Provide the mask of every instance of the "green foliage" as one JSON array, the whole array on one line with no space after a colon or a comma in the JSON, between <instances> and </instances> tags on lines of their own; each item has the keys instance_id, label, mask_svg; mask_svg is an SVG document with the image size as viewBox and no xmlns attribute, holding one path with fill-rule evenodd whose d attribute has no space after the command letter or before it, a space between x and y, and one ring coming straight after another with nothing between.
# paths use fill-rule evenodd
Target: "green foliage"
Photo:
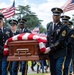
<instances>
[{"instance_id":1,"label":"green foliage","mask_svg":"<svg viewBox=\"0 0 74 75\"><path fill-rule=\"evenodd\" d=\"M3 26L7 28L9 28L8 20L5 20Z\"/></svg>"},{"instance_id":2,"label":"green foliage","mask_svg":"<svg viewBox=\"0 0 74 75\"><path fill-rule=\"evenodd\" d=\"M40 26L40 33L45 32L46 34L46 30L41 24Z\"/></svg>"},{"instance_id":3,"label":"green foliage","mask_svg":"<svg viewBox=\"0 0 74 75\"><path fill-rule=\"evenodd\" d=\"M47 31L45 29L41 24L42 20L39 20L39 19L35 13L30 10L30 6L29 5L25 6L23 6L19 5L16 9L16 11L19 11L15 14L18 16L17 18L23 17L24 18L28 21L26 23L26 27L27 27L32 30L34 28L38 25L40 26L40 32L45 31Z\"/></svg>"},{"instance_id":4,"label":"green foliage","mask_svg":"<svg viewBox=\"0 0 74 75\"><path fill-rule=\"evenodd\" d=\"M22 16L27 19L27 20L26 24L29 29L32 29L38 25L40 25L40 20L38 19L36 15L29 15L27 14L26 16Z\"/></svg>"}]
</instances>

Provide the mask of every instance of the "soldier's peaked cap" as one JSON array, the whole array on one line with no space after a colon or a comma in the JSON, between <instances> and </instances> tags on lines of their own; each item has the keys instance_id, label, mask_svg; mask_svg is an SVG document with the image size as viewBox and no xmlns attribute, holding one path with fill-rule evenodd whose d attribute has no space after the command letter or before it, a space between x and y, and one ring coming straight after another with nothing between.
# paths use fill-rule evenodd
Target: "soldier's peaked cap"
<instances>
[{"instance_id":1,"label":"soldier's peaked cap","mask_svg":"<svg viewBox=\"0 0 74 75\"><path fill-rule=\"evenodd\" d=\"M62 12L63 14L63 10L60 8L55 7L57 8L52 8L51 10L53 13L53 15L61 15Z\"/></svg>"},{"instance_id":2,"label":"soldier's peaked cap","mask_svg":"<svg viewBox=\"0 0 74 75\"><path fill-rule=\"evenodd\" d=\"M63 15L62 17L61 15L62 22L68 22L70 18L69 16Z\"/></svg>"},{"instance_id":3,"label":"soldier's peaked cap","mask_svg":"<svg viewBox=\"0 0 74 75\"><path fill-rule=\"evenodd\" d=\"M69 25L73 25L73 22L71 21L69 21Z\"/></svg>"},{"instance_id":4,"label":"soldier's peaked cap","mask_svg":"<svg viewBox=\"0 0 74 75\"><path fill-rule=\"evenodd\" d=\"M23 18L21 18L17 20L19 21L17 22L26 22L27 20Z\"/></svg>"},{"instance_id":5,"label":"soldier's peaked cap","mask_svg":"<svg viewBox=\"0 0 74 75\"><path fill-rule=\"evenodd\" d=\"M18 23L18 21L14 19L10 20L9 19L9 24L12 24L10 25L15 24L17 25Z\"/></svg>"},{"instance_id":6,"label":"soldier's peaked cap","mask_svg":"<svg viewBox=\"0 0 74 75\"><path fill-rule=\"evenodd\" d=\"M62 20L69 20L71 18L68 16L65 15L61 16Z\"/></svg>"}]
</instances>

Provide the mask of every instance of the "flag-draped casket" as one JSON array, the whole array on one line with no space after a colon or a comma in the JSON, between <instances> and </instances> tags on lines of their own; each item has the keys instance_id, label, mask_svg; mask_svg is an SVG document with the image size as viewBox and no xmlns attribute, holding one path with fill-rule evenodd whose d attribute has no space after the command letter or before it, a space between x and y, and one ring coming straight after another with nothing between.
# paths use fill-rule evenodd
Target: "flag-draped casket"
<instances>
[{"instance_id":1,"label":"flag-draped casket","mask_svg":"<svg viewBox=\"0 0 74 75\"><path fill-rule=\"evenodd\" d=\"M41 36L29 33L22 33L24 34L19 34L10 38L7 40L6 41L4 47L4 53L3 51L4 56L8 56L7 60L10 61L27 61L32 60L30 61L34 60L38 60L43 59L41 60L46 59L48 59L48 55L43 53L46 49L45 45L46 41L46 37L41 37Z\"/></svg>"}]
</instances>

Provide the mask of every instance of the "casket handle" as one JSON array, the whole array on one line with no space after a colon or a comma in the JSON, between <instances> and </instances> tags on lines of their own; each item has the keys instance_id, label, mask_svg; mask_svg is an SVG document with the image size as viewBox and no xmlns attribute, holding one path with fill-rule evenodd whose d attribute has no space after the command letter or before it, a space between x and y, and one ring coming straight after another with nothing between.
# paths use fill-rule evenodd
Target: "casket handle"
<instances>
[{"instance_id":1,"label":"casket handle","mask_svg":"<svg viewBox=\"0 0 74 75\"><path fill-rule=\"evenodd\" d=\"M31 53L30 53L28 48L24 48L20 49L16 49L17 53L14 53L15 56L20 56L18 57L23 56L31 56Z\"/></svg>"},{"instance_id":2,"label":"casket handle","mask_svg":"<svg viewBox=\"0 0 74 75\"><path fill-rule=\"evenodd\" d=\"M18 51L22 53L23 52L29 52L29 49L27 48L23 48L15 50L18 52Z\"/></svg>"},{"instance_id":3,"label":"casket handle","mask_svg":"<svg viewBox=\"0 0 74 75\"><path fill-rule=\"evenodd\" d=\"M20 53L25 53L25 56L27 56L27 54L29 51L29 49L27 48L23 48L21 49L17 49L18 54L20 57Z\"/></svg>"}]
</instances>

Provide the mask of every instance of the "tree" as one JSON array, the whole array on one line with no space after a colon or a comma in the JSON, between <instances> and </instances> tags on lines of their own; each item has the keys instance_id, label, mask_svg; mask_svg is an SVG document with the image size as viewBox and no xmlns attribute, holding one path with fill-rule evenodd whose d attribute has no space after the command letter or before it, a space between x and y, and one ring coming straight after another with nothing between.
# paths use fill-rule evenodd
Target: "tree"
<instances>
[{"instance_id":1,"label":"tree","mask_svg":"<svg viewBox=\"0 0 74 75\"><path fill-rule=\"evenodd\" d=\"M23 6L19 5L16 9L17 12L19 12L15 14L19 16L19 17L29 14L31 14L30 7L29 5L25 6Z\"/></svg>"},{"instance_id":2,"label":"tree","mask_svg":"<svg viewBox=\"0 0 74 75\"><path fill-rule=\"evenodd\" d=\"M42 31L40 32L45 31L45 27L44 29L42 25L41 24L42 20L39 20L36 14L30 10L30 6L29 5L25 6L23 6L19 5L16 9L17 13L15 14L19 17L16 18L21 18L22 17L26 19L27 20L26 25L28 28L32 30L34 28L38 25L40 26L40 31Z\"/></svg>"},{"instance_id":3,"label":"tree","mask_svg":"<svg viewBox=\"0 0 74 75\"><path fill-rule=\"evenodd\" d=\"M41 25L41 21L38 19L36 15L29 15L27 14L28 15L22 17L25 17L27 20L26 24L28 28L32 29L38 25Z\"/></svg>"},{"instance_id":4,"label":"tree","mask_svg":"<svg viewBox=\"0 0 74 75\"><path fill-rule=\"evenodd\" d=\"M38 19L36 14L35 16L35 13L30 11L30 6L29 5L25 6L21 6L19 5L16 10L16 11L20 11L19 12L15 14L19 16L17 17L20 18L22 17L26 19L28 21L26 23L27 27L32 29L33 28L37 25L41 24L39 19Z\"/></svg>"},{"instance_id":5,"label":"tree","mask_svg":"<svg viewBox=\"0 0 74 75\"><path fill-rule=\"evenodd\" d=\"M47 32L45 28L41 25L40 26L40 33L44 32L45 34Z\"/></svg>"}]
</instances>

